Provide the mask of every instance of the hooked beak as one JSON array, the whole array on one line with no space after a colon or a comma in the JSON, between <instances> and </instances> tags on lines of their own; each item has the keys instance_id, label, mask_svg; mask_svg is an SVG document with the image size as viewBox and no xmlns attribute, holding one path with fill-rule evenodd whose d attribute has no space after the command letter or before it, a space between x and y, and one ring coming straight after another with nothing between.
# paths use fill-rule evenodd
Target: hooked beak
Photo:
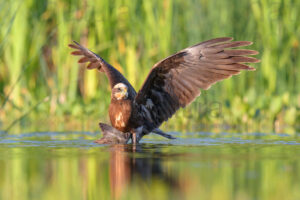
<instances>
[{"instance_id":1,"label":"hooked beak","mask_svg":"<svg viewBox=\"0 0 300 200\"><path fill-rule=\"evenodd\" d=\"M127 88L123 88L125 89L123 90L122 91L115 94L116 98L119 100L125 98L127 98L128 94L127 92Z\"/></svg>"},{"instance_id":2,"label":"hooked beak","mask_svg":"<svg viewBox=\"0 0 300 200\"><path fill-rule=\"evenodd\" d=\"M123 92L122 90L122 95L123 97L127 97L128 96L127 89L128 88L124 88Z\"/></svg>"}]
</instances>

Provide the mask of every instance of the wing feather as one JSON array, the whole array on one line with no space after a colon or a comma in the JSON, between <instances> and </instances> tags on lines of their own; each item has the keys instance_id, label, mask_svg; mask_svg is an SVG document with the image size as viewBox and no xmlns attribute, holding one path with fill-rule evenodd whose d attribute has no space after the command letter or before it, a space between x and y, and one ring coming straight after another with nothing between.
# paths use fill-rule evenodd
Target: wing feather
<instances>
[{"instance_id":1,"label":"wing feather","mask_svg":"<svg viewBox=\"0 0 300 200\"><path fill-rule=\"evenodd\" d=\"M255 69L243 63L256 63L260 60L247 56L259 54L257 51L245 49L230 49L237 47L247 46L252 44L252 42L246 41L230 41L233 39L229 37L225 37L223 38L218 38L206 41L187 48L155 64L149 74L140 90L137 94L135 101L138 105L146 105L148 99L155 103L153 107L147 107L147 113L151 115L151 118L154 123L152 129L157 127L164 121L171 117L179 108L184 107L192 102L196 97L200 95L200 89L208 90L214 83L240 73L241 70L255 70Z\"/></svg>"},{"instance_id":2,"label":"wing feather","mask_svg":"<svg viewBox=\"0 0 300 200\"><path fill-rule=\"evenodd\" d=\"M100 71L105 73L109 80L111 88L113 88L115 84L119 83L123 83L127 85L128 86L129 98L133 99L136 95L136 93L134 89L124 76L116 69L99 56L93 52L86 48L82 46L78 43L74 41L74 44L69 44L69 47L74 49L74 51L70 54L78 56L83 56L79 59L78 63L90 63L87 65L87 69L97 69Z\"/></svg>"}]
</instances>

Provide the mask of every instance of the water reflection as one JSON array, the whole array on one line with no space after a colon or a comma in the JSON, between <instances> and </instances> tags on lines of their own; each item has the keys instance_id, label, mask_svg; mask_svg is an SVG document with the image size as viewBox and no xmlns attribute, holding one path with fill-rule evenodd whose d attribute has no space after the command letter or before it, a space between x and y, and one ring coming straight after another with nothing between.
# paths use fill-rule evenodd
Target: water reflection
<instances>
[{"instance_id":1,"label":"water reflection","mask_svg":"<svg viewBox=\"0 0 300 200\"><path fill-rule=\"evenodd\" d=\"M215 137L211 136L181 138L170 142L166 140L145 139L142 144L134 148L130 145L107 146L93 143L94 135L89 139L80 138L88 135L54 133L48 134L40 133L17 136L6 136L0 139L0 199L28 199L32 200L47 199L147 199L280 199L300 199L300 162L299 158L300 152L300 138L277 136L242 137L230 136Z\"/></svg>"},{"instance_id":2,"label":"water reflection","mask_svg":"<svg viewBox=\"0 0 300 200\"><path fill-rule=\"evenodd\" d=\"M131 161L129 157L125 152L126 148L122 145L112 146L111 149L110 156L109 169L110 185L112 193L115 198L119 198L128 183L129 181L130 183L131 171L132 171L130 167L131 165Z\"/></svg>"},{"instance_id":3,"label":"water reflection","mask_svg":"<svg viewBox=\"0 0 300 200\"><path fill-rule=\"evenodd\" d=\"M110 185L113 197L117 199L123 196L124 192L129 185L136 181L142 181L147 184L150 184L153 179L158 179L162 181L165 186L169 187L178 187L176 180L163 170L162 163L160 156L161 153L159 148L157 148L151 154L157 155L149 157L150 156L138 155L144 153L143 145L131 146L133 145L114 145L110 147L109 175L110 181Z\"/></svg>"}]
</instances>

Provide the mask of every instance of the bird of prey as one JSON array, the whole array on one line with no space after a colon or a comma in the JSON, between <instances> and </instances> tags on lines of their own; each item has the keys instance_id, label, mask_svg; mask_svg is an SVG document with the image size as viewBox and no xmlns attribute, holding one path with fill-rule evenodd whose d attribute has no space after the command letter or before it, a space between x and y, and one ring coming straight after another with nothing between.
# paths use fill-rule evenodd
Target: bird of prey
<instances>
[{"instance_id":1,"label":"bird of prey","mask_svg":"<svg viewBox=\"0 0 300 200\"><path fill-rule=\"evenodd\" d=\"M120 141L127 143L130 137L133 144L138 143L143 136L151 132L161 135L165 137L172 138L172 136L161 131L159 127L163 122L168 120L179 108L183 108L192 102L196 97L200 95L201 89L206 90L210 88L215 83L240 73L241 70L255 70L255 69L243 63L256 63L260 61L253 57L248 57L248 55L257 55L257 51L245 49L232 49L232 48L251 45L253 42L245 41L232 41L232 37L221 37L202 42L184 49L160 61L153 66L149 73L140 90L136 92L132 85L128 81L118 70L109 64L101 57L74 41L74 43L68 46L76 50L71 54L83 57L77 62L82 63L88 62L87 69L97 69L108 77L111 89L111 102L109 106L109 115L111 123L113 127L109 128L105 125L100 126L106 130L118 129L116 131L105 135L120 134L124 133L124 137L104 140L112 143Z\"/></svg>"}]
</instances>

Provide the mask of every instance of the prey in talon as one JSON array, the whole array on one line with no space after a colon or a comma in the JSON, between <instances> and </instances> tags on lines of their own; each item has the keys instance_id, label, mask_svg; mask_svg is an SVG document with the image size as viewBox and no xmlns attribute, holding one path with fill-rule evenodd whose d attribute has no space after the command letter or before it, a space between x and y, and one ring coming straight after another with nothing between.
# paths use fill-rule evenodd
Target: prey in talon
<instances>
[{"instance_id":1,"label":"prey in talon","mask_svg":"<svg viewBox=\"0 0 300 200\"><path fill-rule=\"evenodd\" d=\"M127 144L128 140L131 138L131 134L129 133L124 133L114 128L113 127L103 123L99 123L99 125L102 131L103 137L95 141L95 143L102 144Z\"/></svg>"}]
</instances>

